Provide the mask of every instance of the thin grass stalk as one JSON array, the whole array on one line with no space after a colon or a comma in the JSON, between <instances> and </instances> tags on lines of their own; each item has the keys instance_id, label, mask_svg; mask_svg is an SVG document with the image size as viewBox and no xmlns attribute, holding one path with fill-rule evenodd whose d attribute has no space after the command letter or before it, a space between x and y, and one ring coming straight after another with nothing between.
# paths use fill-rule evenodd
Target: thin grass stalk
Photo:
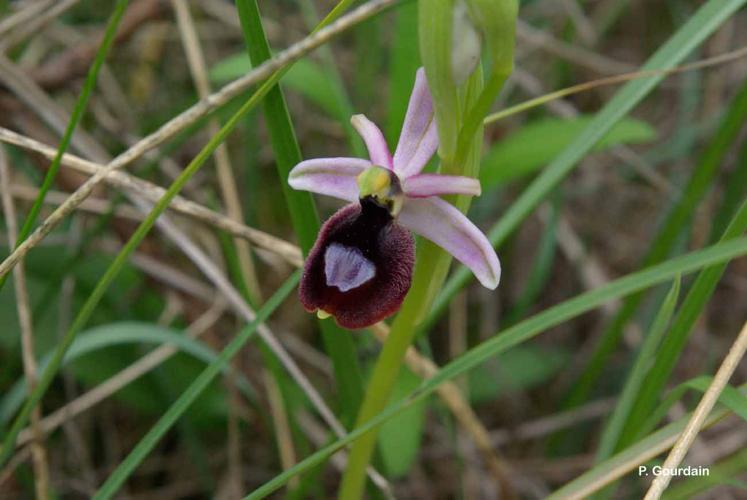
<instances>
[{"instance_id":1,"label":"thin grass stalk","mask_svg":"<svg viewBox=\"0 0 747 500\"><path fill-rule=\"evenodd\" d=\"M193 80L200 99L205 99L211 94L211 90L206 63L192 15L189 6L185 0L171 0L172 7L176 14L178 28ZM221 144L216 151L214 159L220 188L222 202L229 217L243 224L243 211L237 186L232 167L227 144ZM250 297L254 304L260 303L262 299L259 285L249 243L239 238L233 240L244 283L250 293ZM211 118L208 123L208 131L211 136L219 131L220 125L217 118Z\"/></svg>"},{"instance_id":2,"label":"thin grass stalk","mask_svg":"<svg viewBox=\"0 0 747 500\"><path fill-rule=\"evenodd\" d=\"M27 388L30 393L36 384L37 363L34 346L33 319L29 299L24 262L13 270L17 313L21 334L22 358L23 369L27 382ZM48 455L44 444L43 433L40 426L41 416L41 408L36 408L31 417L31 428L34 439L31 445L31 451L36 497L41 500L49 500L49 474ZM15 208L10 189L11 179L8 159L6 154L5 147L0 146L0 198L2 198L2 205L7 224L7 233L9 245L13 245L16 240L17 228Z\"/></svg>"},{"instance_id":3,"label":"thin grass stalk","mask_svg":"<svg viewBox=\"0 0 747 500\"><path fill-rule=\"evenodd\" d=\"M603 304L673 279L679 275L689 273L707 266L728 261L747 254L747 236L714 245L667 261L661 264L625 276L596 289L581 294L548 309L501 332L472 348L463 355L444 366L432 377L423 382L420 387L402 399L392 404L362 425L357 427L343 438L336 441L303 460L293 468L280 474L244 498L250 500L264 498L287 482L290 478L319 464L346 445L357 440L383 423L434 392L441 384L465 373L491 358L556 326L595 309Z\"/></svg>"},{"instance_id":4,"label":"thin grass stalk","mask_svg":"<svg viewBox=\"0 0 747 500\"><path fill-rule=\"evenodd\" d=\"M680 482L676 485L670 488L664 493L663 498L667 500L685 500L697 498L698 494L710 488L729 483L731 479L736 479L747 467L747 448L743 448L742 450L714 464L709 467L709 475L702 477L694 477Z\"/></svg>"},{"instance_id":5,"label":"thin grass stalk","mask_svg":"<svg viewBox=\"0 0 747 500\"><path fill-rule=\"evenodd\" d=\"M62 158L72 139L74 132L84 113L91 94L95 86L99 72L105 60L114 41L117 29L130 0L118 0L110 17L100 46L97 52L92 65L88 72L80 94L71 115L70 119L57 149L57 153L45 176L37 198L34 202L20 230L15 244L15 248L25 241L33 229L44 202L46 196L53 184L62 162ZM0 290L2 289L7 279L7 274L0 278Z\"/></svg>"},{"instance_id":6,"label":"thin grass stalk","mask_svg":"<svg viewBox=\"0 0 747 500\"><path fill-rule=\"evenodd\" d=\"M223 369L227 367L231 359L252 337L258 326L266 321L288 295L294 290L300 279L301 271L295 271L278 289L275 293L257 313L256 319L244 328L223 350L215 361L210 363L158 421L125 459L109 477L93 497L96 500L104 500L112 497L124 483L129 476L176 421Z\"/></svg>"},{"instance_id":7,"label":"thin grass stalk","mask_svg":"<svg viewBox=\"0 0 747 500\"><path fill-rule=\"evenodd\" d=\"M694 325L713 293L726 268L726 263L705 268L701 271L686 296L673 322L670 333L664 340L656 356L656 360L646 378L646 383L641 387L620 438L620 447L630 444L640 433L639 427L652 412L671 374L688 339ZM735 215L721 238L722 242L739 237L747 231L747 199Z\"/></svg>"},{"instance_id":8,"label":"thin grass stalk","mask_svg":"<svg viewBox=\"0 0 747 500\"><path fill-rule=\"evenodd\" d=\"M678 435L686 425L687 416L653 433L635 444L600 464L587 471L548 496L546 500L584 500L618 480L641 464L647 463L674 445ZM704 427L711 427L733 413L727 409L719 409L712 412L705 423Z\"/></svg>"},{"instance_id":9,"label":"thin grass stalk","mask_svg":"<svg viewBox=\"0 0 747 500\"><path fill-rule=\"evenodd\" d=\"M109 286L122 269L131 255L153 226L158 218L177 194L225 139L245 115L259 102L274 83L271 78L238 110L181 173L159 201L154 206L152 210L138 227L100 279L68 330L56 348L50 363L41 374L39 383L27 400L5 438L0 453L0 466L6 463L12 453L17 435L26 423L32 410L39 402L51 383L61 364L65 354L79 332L87 322Z\"/></svg>"},{"instance_id":10,"label":"thin grass stalk","mask_svg":"<svg viewBox=\"0 0 747 500\"><path fill-rule=\"evenodd\" d=\"M279 176L285 198L302 251L306 255L313 245L320 227L317 211L310 193L292 190L286 181L291 168L303 160L293 126L281 89L275 85L269 92L263 104ZM332 360L339 396L339 400L343 410L343 420L349 423L357 412L362 396L362 375L357 359L355 345L349 333L334 324L329 320L319 320L325 349ZM256 0L239 0L237 6L249 55L255 67L271 57L270 50L262 25L260 14ZM331 14L316 29L336 18ZM332 12L339 16L345 11L335 8Z\"/></svg>"},{"instance_id":11,"label":"thin grass stalk","mask_svg":"<svg viewBox=\"0 0 747 500\"><path fill-rule=\"evenodd\" d=\"M650 369L653 360L662 338L666 333L677 303L681 281L678 277L672 285L658 312L634 362L614 410L607 422L601 436L596 456L596 461L601 462L608 458L617 448L617 444L636 398L636 395L645 381L646 376Z\"/></svg>"},{"instance_id":12,"label":"thin grass stalk","mask_svg":"<svg viewBox=\"0 0 747 500\"><path fill-rule=\"evenodd\" d=\"M745 0L711 0L705 4L663 45L649 59L643 67L642 71L651 71L647 77L631 81L625 85L614 96L597 114L587 127L530 185L490 230L488 236L494 247L500 247L530 213L546 198L548 193L574 169L583 158L605 134L652 91L666 77L666 71L675 67L723 23L745 4ZM446 310L450 299L471 281L472 275L464 266L460 267L443 287L421 329L426 332Z\"/></svg>"},{"instance_id":13,"label":"thin grass stalk","mask_svg":"<svg viewBox=\"0 0 747 500\"><path fill-rule=\"evenodd\" d=\"M679 200L657 232L656 237L643 260L643 266L647 266L663 261L671 251L701 199L705 196L715 180L720 166L747 119L747 79L732 102L717 131L713 136L713 140L706 149ZM610 324L597 341L595 349L567 400L567 407L573 407L585 400L606 365L608 358L618 344L625 326L633 317L644 298L644 294L637 294L628 298Z\"/></svg>"},{"instance_id":14,"label":"thin grass stalk","mask_svg":"<svg viewBox=\"0 0 747 500\"><path fill-rule=\"evenodd\" d=\"M722 392L747 350L747 323L745 323L707 390L665 461L662 467L664 471L675 471L689 450ZM656 477L645 495L644 500L658 500L671 481L671 474L661 474Z\"/></svg>"},{"instance_id":15,"label":"thin grass stalk","mask_svg":"<svg viewBox=\"0 0 747 500\"><path fill-rule=\"evenodd\" d=\"M283 76L285 67L340 33L393 5L396 0L370 0L327 27L319 30L293 45L270 60L211 95L209 99L200 101L170 120L153 133L142 139L117 157L104 169L80 187L33 232L29 236L26 241L18 246L0 265L0 275L5 275L33 246L37 244L83 201L91 194L96 186L110 173L129 164L186 129L244 92L249 86L266 80L255 95L260 98Z\"/></svg>"}]
</instances>

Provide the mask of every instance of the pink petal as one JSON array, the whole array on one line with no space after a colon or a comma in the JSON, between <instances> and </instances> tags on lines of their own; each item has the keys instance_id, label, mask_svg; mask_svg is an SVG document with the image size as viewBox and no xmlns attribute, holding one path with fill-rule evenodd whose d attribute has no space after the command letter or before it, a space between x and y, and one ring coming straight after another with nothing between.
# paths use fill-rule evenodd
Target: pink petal
<instances>
[{"instance_id":1,"label":"pink petal","mask_svg":"<svg viewBox=\"0 0 747 500\"><path fill-rule=\"evenodd\" d=\"M408 197L414 197L418 198L451 194L459 194L477 196L481 195L481 189L479 180L473 178L462 176L454 176L434 174L420 174L408 177L404 180L403 187L404 191Z\"/></svg>"},{"instance_id":2,"label":"pink petal","mask_svg":"<svg viewBox=\"0 0 747 500\"><path fill-rule=\"evenodd\" d=\"M470 268L482 285L490 289L495 289L500 279L501 270L498 258L488 239L469 219L453 206L440 198L432 197L419 199L407 199L398 218L400 225L436 243L465 265Z\"/></svg>"},{"instance_id":3,"label":"pink petal","mask_svg":"<svg viewBox=\"0 0 747 500\"><path fill-rule=\"evenodd\" d=\"M392 158L382 132L377 126L364 115L359 114L351 117L351 125L355 128L366 144L371 161L376 165L392 169Z\"/></svg>"},{"instance_id":4,"label":"pink petal","mask_svg":"<svg viewBox=\"0 0 747 500\"><path fill-rule=\"evenodd\" d=\"M393 160L394 170L404 178L419 173L434 154L438 146L438 135L434 115L432 98L428 88L424 69L420 68L417 72L415 83L410 99L402 130Z\"/></svg>"},{"instance_id":5,"label":"pink petal","mask_svg":"<svg viewBox=\"0 0 747 500\"><path fill-rule=\"evenodd\" d=\"M359 191L356 180L357 176L364 170L372 165L370 161L356 158L321 158L303 161L294 167L290 172L288 182L291 187L298 190L303 190L326 195L349 201L358 201Z\"/></svg>"}]
</instances>

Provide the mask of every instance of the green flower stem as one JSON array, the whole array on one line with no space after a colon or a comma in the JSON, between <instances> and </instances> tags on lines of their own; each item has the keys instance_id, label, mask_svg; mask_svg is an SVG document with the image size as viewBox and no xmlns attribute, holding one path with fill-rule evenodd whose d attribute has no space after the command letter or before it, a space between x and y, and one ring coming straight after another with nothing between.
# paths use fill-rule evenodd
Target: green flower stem
<instances>
[{"instance_id":1,"label":"green flower stem","mask_svg":"<svg viewBox=\"0 0 747 500\"><path fill-rule=\"evenodd\" d=\"M288 482L294 476L308 471L322 463L345 446L358 440L367 433L433 393L445 381L455 379L494 357L549 331L554 327L589 312L606 303L671 280L680 275L685 275L704 267L747 255L747 236L707 247L670 260L664 263L626 275L603 286L583 293L549 308L507 329L500 331L442 367L439 371L403 398L393 403L362 426L355 429L343 437L334 441L262 485L245 497L245 500L258 500L266 497ZM568 498L556 492L553 498ZM643 448L651 448L650 443ZM618 459L614 456L611 461Z\"/></svg>"},{"instance_id":2,"label":"green flower stem","mask_svg":"<svg viewBox=\"0 0 747 500\"><path fill-rule=\"evenodd\" d=\"M418 243L418 250L412 286L396 318L372 373L355 427L363 425L385 408L390 398L393 386L400 372L407 349L411 344L445 279L452 259L451 255L430 241L421 239ZM472 113L490 95L495 95L501 89L497 81L492 82L492 87L484 91L482 71L478 68L464 85L461 105L470 110L469 116L475 126L458 124L461 130L466 126L471 129L471 136L464 141L467 146L457 150L455 157L441 159L441 171L449 174L476 176L479 168L483 132L482 116L476 117ZM339 497L345 499L360 498L365 484L365 473L376 443L377 432L375 428L356 441L352 446L347 468L343 476ZM468 210L471 198L467 196L455 196L448 199L464 213Z\"/></svg>"},{"instance_id":3,"label":"green flower stem","mask_svg":"<svg viewBox=\"0 0 747 500\"><path fill-rule=\"evenodd\" d=\"M429 302L429 290L434 267L443 252L437 247L429 242L421 241L414 273L413 284L393 324L388 337L374 367L355 427L360 427L385 408L389 400L393 386L399 374L406 351L411 344L417 329L417 324L425 311ZM366 469L370 461L376 443L377 435L376 429L373 429L354 442L348 460L347 468L343 476L338 497L344 499L356 499L362 496L366 475Z\"/></svg>"}]
</instances>

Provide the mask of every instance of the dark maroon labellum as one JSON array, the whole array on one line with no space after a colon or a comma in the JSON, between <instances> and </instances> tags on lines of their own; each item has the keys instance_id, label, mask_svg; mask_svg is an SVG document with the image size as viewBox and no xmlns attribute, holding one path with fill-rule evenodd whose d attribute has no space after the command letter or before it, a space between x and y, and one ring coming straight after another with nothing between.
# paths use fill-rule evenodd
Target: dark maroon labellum
<instances>
[{"instance_id":1,"label":"dark maroon labellum","mask_svg":"<svg viewBox=\"0 0 747 500\"><path fill-rule=\"evenodd\" d=\"M325 222L306 261L299 291L300 299L305 309L311 312L321 310L335 317L338 325L351 329L364 328L384 319L398 310L410 287L415 256L414 240L410 232L398 225L386 209L371 199L365 198L360 202L343 207Z\"/></svg>"}]
</instances>

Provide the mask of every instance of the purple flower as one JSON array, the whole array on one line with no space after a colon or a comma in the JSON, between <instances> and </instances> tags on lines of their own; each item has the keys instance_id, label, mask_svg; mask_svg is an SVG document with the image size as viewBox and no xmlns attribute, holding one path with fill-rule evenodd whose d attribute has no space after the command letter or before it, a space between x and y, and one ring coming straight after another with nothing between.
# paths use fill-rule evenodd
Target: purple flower
<instances>
[{"instance_id":1,"label":"purple flower","mask_svg":"<svg viewBox=\"0 0 747 500\"><path fill-rule=\"evenodd\" d=\"M353 203L342 208L325 223L306 261L300 292L301 301L306 309L323 317L332 314L340 325L349 328L364 328L396 312L410 287L414 262L414 243L409 230L436 243L469 268L486 288L496 289L500 276L500 265L494 250L484 234L460 211L438 196L450 194L480 195L479 180L467 177L420 173L438 148L438 138L431 96L422 67L418 72L398 144L392 157L380 129L363 115L353 115L351 122L366 143L370 160L354 158L325 158L302 161L289 174L289 184L294 188L332 196Z\"/></svg>"}]
</instances>

